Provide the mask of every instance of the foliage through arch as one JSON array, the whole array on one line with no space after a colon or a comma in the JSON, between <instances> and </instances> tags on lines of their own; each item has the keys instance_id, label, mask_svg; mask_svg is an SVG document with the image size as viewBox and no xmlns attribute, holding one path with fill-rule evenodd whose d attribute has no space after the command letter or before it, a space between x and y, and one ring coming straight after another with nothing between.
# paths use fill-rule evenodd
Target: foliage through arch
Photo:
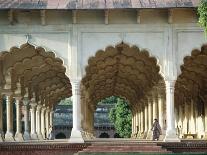
<instances>
[{"instance_id":1,"label":"foliage through arch","mask_svg":"<svg viewBox=\"0 0 207 155\"><path fill-rule=\"evenodd\" d=\"M198 8L199 22L199 23L204 29L206 37L207 35L207 0L201 0L199 5Z\"/></svg>"},{"instance_id":2,"label":"foliage through arch","mask_svg":"<svg viewBox=\"0 0 207 155\"><path fill-rule=\"evenodd\" d=\"M114 123L115 127L116 130L119 135L124 138L129 138L131 136L132 126L131 122L132 118L132 115L128 104L124 99L118 98L114 108L112 108L109 114L109 116L110 120Z\"/></svg>"}]
</instances>

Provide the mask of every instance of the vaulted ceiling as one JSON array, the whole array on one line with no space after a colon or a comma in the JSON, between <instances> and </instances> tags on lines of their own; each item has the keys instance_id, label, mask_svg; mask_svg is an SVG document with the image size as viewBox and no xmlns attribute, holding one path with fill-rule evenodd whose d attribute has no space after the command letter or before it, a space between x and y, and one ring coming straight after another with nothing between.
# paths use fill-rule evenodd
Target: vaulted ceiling
<instances>
[{"instance_id":1,"label":"vaulted ceiling","mask_svg":"<svg viewBox=\"0 0 207 155\"><path fill-rule=\"evenodd\" d=\"M69 78L65 75L66 69L63 65L63 61L56 57L54 53L49 51L45 51L45 49L41 47L36 47L27 43L18 48L13 46L10 51L0 52L0 91L4 92L5 90L13 92L13 96L18 95L25 97L26 96L30 98L35 97L36 101L40 101L45 104L51 106L56 103L60 100L66 97L70 97L72 93L71 92L71 87Z\"/></svg>"},{"instance_id":2,"label":"vaulted ceiling","mask_svg":"<svg viewBox=\"0 0 207 155\"><path fill-rule=\"evenodd\" d=\"M191 55L192 56L186 56L184 59L184 63L181 67L181 73L178 77L175 87L175 96L178 101L177 104L185 103L187 99L188 100L194 99L192 100L197 101L199 100L197 99L202 99L207 102L207 45L203 45L200 50L198 49L192 50Z\"/></svg>"},{"instance_id":3,"label":"vaulted ceiling","mask_svg":"<svg viewBox=\"0 0 207 155\"><path fill-rule=\"evenodd\" d=\"M144 50L140 50L138 47L134 46L131 47L124 43L122 43L114 47L111 46L106 48L104 51L101 50L97 52L95 56L90 58L88 61L88 65L86 68L86 74L82 81L82 84L84 88L85 94L87 94L90 101L87 101L94 106L101 100L107 97L112 96L118 96L126 98L130 103L131 106L138 104L140 100L144 98L144 97L158 82L163 80L160 74L160 67L158 66L156 58L149 55L148 51Z\"/></svg>"}]
</instances>

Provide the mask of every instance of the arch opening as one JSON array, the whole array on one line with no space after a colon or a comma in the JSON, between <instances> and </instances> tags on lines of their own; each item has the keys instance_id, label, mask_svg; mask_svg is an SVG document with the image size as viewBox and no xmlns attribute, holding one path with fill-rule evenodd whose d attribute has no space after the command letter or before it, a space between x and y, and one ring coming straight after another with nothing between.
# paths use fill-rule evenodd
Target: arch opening
<instances>
[{"instance_id":1,"label":"arch opening","mask_svg":"<svg viewBox=\"0 0 207 155\"><path fill-rule=\"evenodd\" d=\"M207 79L207 45L205 44L200 49L196 49L192 50L191 55L187 56L183 59L183 65L180 66L181 72L177 79L175 86L175 106L177 119L176 122L177 130L180 138L197 138L201 139L207 136L206 131L207 133L207 126L204 124L207 124L207 120L205 118L207 114L207 107L206 102L207 94L206 96L207 87L206 83Z\"/></svg>"},{"instance_id":2,"label":"arch opening","mask_svg":"<svg viewBox=\"0 0 207 155\"><path fill-rule=\"evenodd\" d=\"M151 118L149 122L152 123L154 118L158 118L158 102L159 98L162 98L162 110L160 113L164 111L165 87L163 78L160 74L160 68L155 57L150 56L147 50L141 50L135 46L130 46L124 43L120 43L114 47L110 46L103 50L99 50L94 57L89 58L88 62L88 66L85 68L86 72L86 76L82 79L81 88L81 98L84 114L83 128L90 133L93 133L92 128L94 119L92 114L94 113L97 107L97 103L102 100L108 97L113 96L119 96L127 100L130 108L132 112L132 125L132 136L138 137L138 132L141 134L140 137L144 137L146 132L150 129L146 126L145 129L138 124L138 113L141 115L149 105L149 102L153 102L156 108L153 113L153 118ZM145 121L140 119L139 123L140 122L144 123ZM86 113L90 114L92 116L86 116ZM164 122L164 118L160 121Z\"/></svg>"},{"instance_id":3,"label":"arch opening","mask_svg":"<svg viewBox=\"0 0 207 155\"><path fill-rule=\"evenodd\" d=\"M7 124L7 131L5 136L5 140L14 140L21 141L23 133L22 132L22 116L24 116L23 120L27 119L27 123L24 122L24 131L27 132L29 124L31 129L31 138L28 132L24 138L27 139L44 139L48 138L50 127L52 125L53 113L52 115L53 108L59 101L72 95L71 86L70 81L66 74L66 69L64 66L63 62L60 58L56 57L55 53L48 51L41 47L36 47L28 43L19 46L21 48L13 47L8 51L0 52L0 100L2 103L4 99L6 103L6 107L8 114L6 115L7 121L13 122L8 119L11 119L16 122L14 123ZM15 108L11 107L9 103L15 99ZM41 127L41 123L39 118L45 119L44 123L44 127ZM12 114L14 110L16 113ZM24 117L31 117L30 119ZM12 130L15 129L16 131Z\"/></svg>"}]
</instances>

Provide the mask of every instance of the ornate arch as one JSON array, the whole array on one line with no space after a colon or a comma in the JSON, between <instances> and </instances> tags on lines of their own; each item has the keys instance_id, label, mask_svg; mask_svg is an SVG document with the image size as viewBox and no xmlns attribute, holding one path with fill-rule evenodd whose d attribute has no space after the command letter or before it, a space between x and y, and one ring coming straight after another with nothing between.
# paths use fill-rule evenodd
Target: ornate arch
<instances>
[{"instance_id":1,"label":"ornate arch","mask_svg":"<svg viewBox=\"0 0 207 155\"><path fill-rule=\"evenodd\" d=\"M191 98L195 100L199 100L197 99L201 97L205 100L207 99L205 93L206 95L207 89L207 83L206 85L207 79L207 44L204 44L199 51L199 49L196 49L192 50L191 55L192 56L186 56L183 61L183 65L181 65L181 73L178 77L175 86L175 97L178 98L181 96L184 98ZM181 99L184 100L186 99Z\"/></svg>"},{"instance_id":2,"label":"ornate arch","mask_svg":"<svg viewBox=\"0 0 207 155\"><path fill-rule=\"evenodd\" d=\"M45 51L45 49L41 47L35 47L28 43L27 43L20 46L20 48L12 47L9 52L0 52L0 89L8 89L13 92L13 94L18 95L20 94L15 94L20 91L21 96L26 96L24 95L29 94L29 98L36 97L37 100L44 97L47 98L48 104L50 106L60 99L71 96L71 87L69 78L66 75L66 69L63 64L63 62L60 58L56 57L55 53L49 51Z\"/></svg>"},{"instance_id":3,"label":"ornate arch","mask_svg":"<svg viewBox=\"0 0 207 155\"><path fill-rule=\"evenodd\" d=\"M87 92L89 99L89 103L94 107L100 100L113 95L120 96L126 98L130 102L131 106L135 105L148 93L151 88L163 80L162 76L160 74L160 68L155 57L150 56L148 51L144 50L140 50L137 46L130 46L124 43L122 43L115 46L116 47L110 46L103 50L99 50L94 57L89 58L88 62L88 66L86 68L86 75L82 80L82 84L85 90L83 94Z\"/></svg>"}]
</instances>

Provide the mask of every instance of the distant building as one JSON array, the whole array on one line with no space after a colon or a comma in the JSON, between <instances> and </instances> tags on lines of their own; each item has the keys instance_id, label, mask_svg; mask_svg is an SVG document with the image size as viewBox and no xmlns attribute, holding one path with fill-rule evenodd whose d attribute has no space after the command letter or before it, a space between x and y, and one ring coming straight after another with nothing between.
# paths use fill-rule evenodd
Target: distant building
<instances>
[{"instance_id":1,"label":"distant building","mask_svg":"<svg viewBox=\"0 0 207 155\"><path fill-rule=\"evenodd\" d=\"M113 123L111 123L109 119L109 115L110 109L115 105L100 104L102 105L98 105L95 113L94 114L95 119L94 124L94 135L95 137L104 138L109 138L118 137L118 135L115 130ZM57 105L54 112L54 120L53 124L54 126L54 130L55 138L60 139L65 138L69 138L71 133L72 127L72 105Z\"/></svg>"}]
</instances>

